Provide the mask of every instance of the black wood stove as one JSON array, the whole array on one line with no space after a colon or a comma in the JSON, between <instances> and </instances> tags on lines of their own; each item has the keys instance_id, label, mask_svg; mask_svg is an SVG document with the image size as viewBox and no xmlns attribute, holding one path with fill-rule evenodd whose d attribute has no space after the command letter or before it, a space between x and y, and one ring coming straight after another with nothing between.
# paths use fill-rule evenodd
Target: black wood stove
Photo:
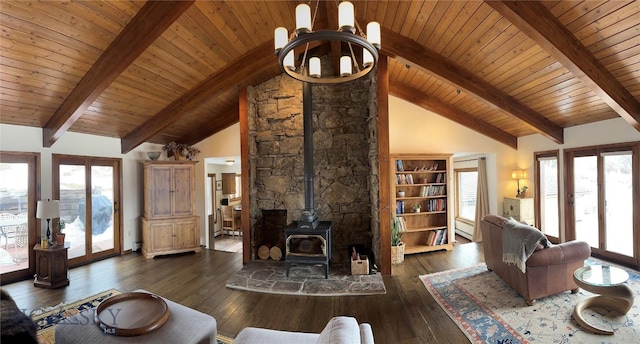
<instances>
[{"instance_id":1,"label":"black wood stove","mask_svg":"<svg viewBox=\"0 0 640 344\"><path fill-rule=\"evenodd\" d=\"M331 221L319 221L314 209L313 144L312 111L312 95L310 83L303 82L303 97L304 175L305 208L302 212L300 220L291 224L285 228L285 253L286 275L289 276L290 265L303 264L323 265L325 278L328 278L331 255Z\"/></svg>"}]
</instances>

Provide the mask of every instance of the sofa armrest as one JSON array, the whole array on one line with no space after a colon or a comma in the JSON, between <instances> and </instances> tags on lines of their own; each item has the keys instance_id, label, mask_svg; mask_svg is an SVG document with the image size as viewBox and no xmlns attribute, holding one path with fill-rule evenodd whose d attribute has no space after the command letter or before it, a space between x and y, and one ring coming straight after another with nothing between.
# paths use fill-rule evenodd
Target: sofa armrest
<instances>
[{"instance_id":1,"label":"sofa armrest","mask_svg":"<svg viewBox=\"0 0 640 344\"><path fill-rule=\"evenodd\" d=\"M590 246L585 241L575 241L575 240L556 245L540 250L535 251L529 258L526 263L527 266L545 266L563 264L570 261L585 260L590 256L591 252Z\"/></svg>"},{"instance_id":2,"label":"sofa armrest","mask_svg":"<svg viewBox=\"0 0 640 344\"><path fill-rule=\"evenodd\" d=\"M374 344L374 339L372 329L369 323L363 323L359 325L360 329L360 336L361 344Z\"/></svg>"}]
</instances>

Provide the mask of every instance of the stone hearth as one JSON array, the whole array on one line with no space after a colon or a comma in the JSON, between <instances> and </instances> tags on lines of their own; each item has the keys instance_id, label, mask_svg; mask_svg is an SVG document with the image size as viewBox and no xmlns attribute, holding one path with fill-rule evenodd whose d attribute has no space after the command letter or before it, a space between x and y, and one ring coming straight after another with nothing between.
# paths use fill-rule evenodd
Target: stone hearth
<instances>
[{"instance_id":1,"label":"stone hearth","mask_svg":"<svg viewBox=\"0 0 640 344\"><path fill-rule=\"evenodd\" d=\"M283 261L259 260L248 263L227 282L227 287L237 289L279 294L321 296L338 296L361 295L384 294L386 291L382 277L379 273L371 275L352 275L346 270L333 270L328 279L324 279L323 267L311 265L299 265L291 268L289 277L285 276Z\"/></svg>"}]
</instances>

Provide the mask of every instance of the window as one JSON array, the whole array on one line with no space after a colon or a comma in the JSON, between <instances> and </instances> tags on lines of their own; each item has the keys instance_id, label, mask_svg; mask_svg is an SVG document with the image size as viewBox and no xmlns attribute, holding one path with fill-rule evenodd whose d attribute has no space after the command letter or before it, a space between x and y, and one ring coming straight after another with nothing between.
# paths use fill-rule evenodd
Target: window
<instances>
[{"instance_id":1,"label":"window","mask_svg":"<svg viewBox=\"0 0 640 344\"><path fill-rule=\"evenodd\" d=\"M536 222L539 226L540 230L547 235L552 242L558 243L560 234L559 199L559 190L558 183L559 179L558 160L558 151L540 152L535 153L536 167L536 177L535 184L537 185L535 198L537 211L536 210L537 217Z\"/></svg>"},{"instance_id":2,"label":"window","mask_svg":"<svg viewBox=\"0 0 640 344\"><path fill-rule=\"evenodd\" d=\"M477 187L478 173L476 168L470 168L468 169L459 169L455 170L457 195L456 210L456 219L465 222L473 224L475 221L476 202L477 194Z\"/></svg>"},{"instance_id":3,"label":"window","mask_svg":"<svg viewBox=\"0 0 640 344\"><path fill-rule=\"evenodd\" d=\"M242 174L236 174L235 177L235 193L230 197L232 201L233 200L240 200L242 195L241 175Z\"/></svg>"}]
</instances>

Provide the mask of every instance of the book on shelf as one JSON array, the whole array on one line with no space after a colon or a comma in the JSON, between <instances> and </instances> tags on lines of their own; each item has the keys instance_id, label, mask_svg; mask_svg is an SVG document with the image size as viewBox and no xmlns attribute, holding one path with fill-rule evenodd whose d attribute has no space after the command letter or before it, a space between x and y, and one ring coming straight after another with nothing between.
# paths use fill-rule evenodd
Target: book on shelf
<instances>
[{"instance_id":1,"label":"book on shelf","mask_svg":"<svg viewBox=\"0 0 640 344\"><path fill-rule=\"evenodd\" d=\"M403 161L401 160L396 160L396 169L399 173L400 172L404 171L403 165Z\"/></svg>"},{"instance_id":2,"label":"book on shelf","mask_svg":"<svg viewBox=\"0 0 640 344\"><path fill-rule=\"evenodd\" d=\"M445 229L441 230L443 231L443 235L441 241L440 240L440 245L448 244L448 239L447 230Z\"/></svg>"},{"instance_id":3,"label":"book on shelf","mask_svg":"<svg viewBox=\"0 0 640 344\"><path fill-rule=\"evenodd\" d=\"M430 212L445 211L446 209L446 200L441 198L437 199L430 199L427 203L427 211Z\"/></svg>"},{"instance_id":4,"label":"book on shelf","mask_svg":"<svg viewBox=\"0 0 640 344\"><path fill-rule=\"evenodd\" d=\"M441 196L445 195L446 190L445 185L423 185L425 186L421 186L420 193L420 197L437 196Z\"/></svg>"},{"instance_id":5,"label":"book on shelf","mask_svg":"<svg viewBox=\"0 0 640 344\"><path fill-rule=\"evenodd\" d=\"M434 241L433 245L440 245L441 242L445 231L444 229L439 229L438 231L437 229L436 239Z\"/></svg>"},{"instance_id":6,"label":"book on shelf","mask_svg":"<svg viewBox=\"0 0 640 344\"><path fill-rule=\"evenodd\" d=\"M403 214L404 212L404 201L396 201L396 213L399 214Z\"/></svg>"},{"instance_id":7,"label":"book on shelf","mask_svg":"<svg viewBox=\"0 0 640 344\"><path fill-rule=\"evenodd\" d=\"M435 241L436 233L436 231L430 231L427 238L427 245L432 246Z\"/></svg>"}]
</instances>

